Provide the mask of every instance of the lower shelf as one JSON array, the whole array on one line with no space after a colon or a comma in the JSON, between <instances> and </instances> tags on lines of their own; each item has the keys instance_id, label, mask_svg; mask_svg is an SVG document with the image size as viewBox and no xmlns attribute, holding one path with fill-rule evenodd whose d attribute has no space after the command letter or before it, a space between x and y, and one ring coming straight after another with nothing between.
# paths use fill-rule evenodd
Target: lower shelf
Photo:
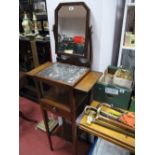
<instances>
[{"instance_id":1,"label":"lower shelf","mask_svg":"<svg viewBox=\"0 0 155 155\"><path fill-rule=\"evenodd\" d=\"M58 121L54 120L55 119L50 118L48 123L49 127L49 129L51 133L54 132L59 125ZM46 132L46 128L45 127L43 119L41 122L37 124L36 128L37 128L45 132Z\"/></svg>"}]
</instances>

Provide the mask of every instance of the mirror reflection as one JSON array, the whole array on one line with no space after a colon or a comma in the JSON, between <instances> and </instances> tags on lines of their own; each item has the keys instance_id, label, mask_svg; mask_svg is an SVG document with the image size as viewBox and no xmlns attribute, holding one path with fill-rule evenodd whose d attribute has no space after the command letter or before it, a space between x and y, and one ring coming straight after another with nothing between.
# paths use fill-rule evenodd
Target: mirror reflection
<instances>
[{"instance_id":1,"label":"mirror reflection","mask_svg":"<svg viewBox=\"0 0 155 155\"><path fill-rule=\"evenodd\" d=\"M86 17L87 13L85 8L81 5L75 5L73 6L63 6L59 9L58 14L58 53L64 53L68 54L79 55L84 56L85 38L86 28Z\"/></svg>"}]
</instances>

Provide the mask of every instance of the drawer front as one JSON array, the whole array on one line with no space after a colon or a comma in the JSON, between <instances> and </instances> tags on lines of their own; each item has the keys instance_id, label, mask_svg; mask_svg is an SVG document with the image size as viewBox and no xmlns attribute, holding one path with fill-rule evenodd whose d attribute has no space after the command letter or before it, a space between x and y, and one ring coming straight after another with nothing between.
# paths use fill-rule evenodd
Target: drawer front
<instances>
[{"instance_id":1,"label":"drawer front","mask_svg":"<svg viewBox=\"0 0 155 155\"><path fill-rule=\"evenodd\" d=\"M41 103L41 108L44 108L42 109L47 110L53 113L54 114L58 115L56 116L61 116L70 120L71 120L71 113L63 110L54 106L50 105L46 103Z\"/></svg>"}]
</instances>

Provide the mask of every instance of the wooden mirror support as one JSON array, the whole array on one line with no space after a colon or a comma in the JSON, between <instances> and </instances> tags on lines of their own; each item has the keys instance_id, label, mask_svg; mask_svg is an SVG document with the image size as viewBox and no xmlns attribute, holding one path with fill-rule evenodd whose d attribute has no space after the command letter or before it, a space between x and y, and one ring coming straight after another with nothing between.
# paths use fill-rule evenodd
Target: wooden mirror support
<instances>
[{"instance_id":1,"label":"wooden mirror support","mask_svg":"<svg viewBox=\"0 0 155 155\"><path fill-rule=\"evenodd\" d=\"M91 67L92 52L91 41L91 27L89 27L89 16L90 12L88 7L87 6L84 2L71 2L69 3L61 3L56 7L55 12L55 26L54 24L53 29L55 40L55 46L57 57L57 61L71 64L81 66Z\"/></svg>"}]
</instances>

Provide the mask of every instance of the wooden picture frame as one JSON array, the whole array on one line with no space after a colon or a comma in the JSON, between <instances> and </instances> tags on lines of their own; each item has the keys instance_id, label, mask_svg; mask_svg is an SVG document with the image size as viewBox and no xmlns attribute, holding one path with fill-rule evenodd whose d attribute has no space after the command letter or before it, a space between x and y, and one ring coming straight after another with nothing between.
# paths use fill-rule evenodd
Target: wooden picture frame
<instances>
[{"instance_id":1,"label":"wooden picture frame","mask_svg":"<svg viewBox=\"0 0 155 155\"><path fill-rule=\"evenodd\" d=\"M90 32L89 21L89 17L90 11L87 5L83 2L70 2L66 3L60 3L55 10L55 21L54 30L55 40L56 54L59 55L66 55L74 57L78 57L85 58L88 56L89 45L88 44L90 43L88 43L90 40ZM84 7L84 8L86 11L86 17L85 32L85 37L84 50L84 54L82 55L70 54L63 52L64 53L59 53L58 50L58 14L59 10L64 6L72 6L72 7L76 6L80 6Z\"/></svg>"}]
</instances>

